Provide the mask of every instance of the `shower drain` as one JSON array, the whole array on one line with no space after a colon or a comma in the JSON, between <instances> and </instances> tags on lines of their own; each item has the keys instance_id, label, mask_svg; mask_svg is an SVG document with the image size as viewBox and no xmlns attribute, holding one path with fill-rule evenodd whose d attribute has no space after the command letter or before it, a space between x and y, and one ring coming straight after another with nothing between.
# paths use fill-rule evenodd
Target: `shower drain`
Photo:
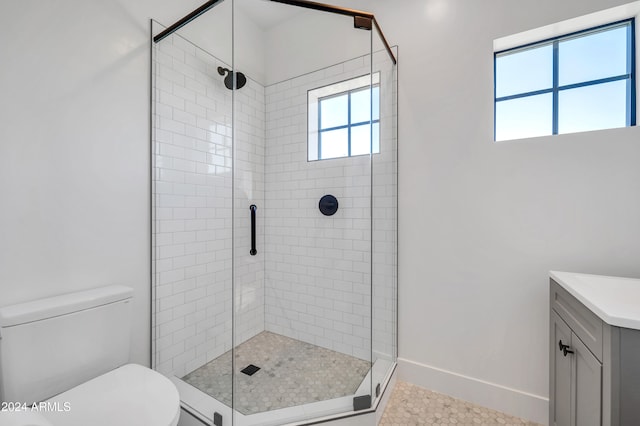
<instances>
[{"instance_id":1,"label":"shower drain","mask_svg":"<svg viewBox=\"0 0 640 426\"><path fill-rule=\"evenodd\" d=\"M241 370L241 372L249 376L251 376L257 372L261 368L251 364Z\"/></svg>"}]
</instances>

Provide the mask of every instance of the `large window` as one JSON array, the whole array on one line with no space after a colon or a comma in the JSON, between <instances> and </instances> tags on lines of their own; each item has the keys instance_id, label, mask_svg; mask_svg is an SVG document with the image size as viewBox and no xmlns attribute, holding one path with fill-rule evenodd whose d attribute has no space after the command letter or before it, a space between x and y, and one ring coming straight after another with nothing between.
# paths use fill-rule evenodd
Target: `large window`
<instances>
[{"instance_id":1,"label":"large window","mask_svg":"<svg viewBox=\"0 0 640 426\"><path fill-rule=\"evenodd\" d=\"M495 141L631 126L636 125L635 100L635 68L634 20L632 19L504 51L495 53Z\"/></svg>"},{"instance_id":2,"label":"large window","mask_svg":"<svg viewBox=\"0 0 640 426\"><path fill-rule=\"evenodd\" d=\"M379 92L378 75L374 74L374 82L369 75L308 91L309 112L308 119L308 160L310 161L379 153Z\"/></svg>"}]
</instances>

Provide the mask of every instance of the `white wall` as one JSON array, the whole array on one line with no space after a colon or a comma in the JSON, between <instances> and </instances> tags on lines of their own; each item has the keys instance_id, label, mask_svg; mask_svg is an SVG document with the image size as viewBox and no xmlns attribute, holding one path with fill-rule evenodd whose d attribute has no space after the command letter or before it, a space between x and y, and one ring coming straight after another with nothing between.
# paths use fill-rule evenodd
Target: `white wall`
<instances>
[{"instance_id":1,"label":"white wall","mask_svg":"<svg viewBox=\"0 0 640 426\"><path fill-rule=\"evenodd\" d=\"M265 32L264 40L265 52L265 84L269 85L308 73L367 54L371 51L371 32L362 30L354 31L352 17L308 10L303 9L292 19L287 20Z\"/></svg>"},{"instance_id":2,"label":"white wall","mask_svg":"<svg viewBox=\"0 0 640 426\"><path fill-rule=\"evenodd\" d=\"M251 4L242 5L250 0L236 0L234 1L223 1L210 10L179 30L179 33L200 47L230 65L235 60L235 68L263 84L265 76L265 41L262 30L245 11ZM193 10L184 5L181 14L185 15ZM169 25L178 19L173 18L162 23ZM198 4L204 4L203 0ZM234 52L232 46L236 48Z\"/></svg>"},{"instance_id":3,"label":"white wall","mask_svg":"<svg viewBox=\"0 0 640 426\"><path fill-rule=\"evenodd\" d=\"M148 1L132 7L116 2L63 0L54 2L28 1L0 3L0 55L4 63L0 70L0 200L0 304L4 305L114 283L134 287L134 326L132 360L144 364L149 364L149 181L149 26L148 19L152 14L167 18L175 16L184 5ZM188 1L193 7L198 1Z\"/></svg>"},{"instance_id":4,"label":"white wall","mask_svg":"<svg viewBox=\"0 0 640 426\"><path fill-rule=\"evenodd\" d=\"M640 277L640 170L636 161L640 153L638 128L623 129L550 137L512 143L493 144L493 92L492 39L623 3L619 1L562 1L520 2L503 1L482 2L460 1L421 4L414 2L399 17L388 16L387 32L398 34L401 53L400 88L400 357L543 398L548 397L548 271L553 269ZM514 404L510 411L542 422L547 419L545 400L523 394L524 403ZM489 385L484 396L477 394L468 396L500 408L500 398L488 399L501 392ZM416 339L412 324L432 324ZM451 375L441 387L465 392L457 387L446 388L455 379ZM394 22L404 18L404 24L395 33ZM421 29L418 35L407 32L406 28ZM435 382L436 372L423 376ZM428 83L417 89L426 78Z\"/></svg>"}]
</instances>

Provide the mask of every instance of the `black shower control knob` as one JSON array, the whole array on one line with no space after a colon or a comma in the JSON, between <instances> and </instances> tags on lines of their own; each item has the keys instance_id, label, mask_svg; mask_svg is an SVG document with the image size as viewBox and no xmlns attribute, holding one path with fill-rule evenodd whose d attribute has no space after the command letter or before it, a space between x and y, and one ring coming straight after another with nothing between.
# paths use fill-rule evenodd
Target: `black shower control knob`
<instances>
[{"instance_id":1,"label":"black shower control knob","mask_svg":"<svg viewBox=\"0 0 640 426\"><path fill-rule=\"evenodd\" d=\"M337 212L339 204L335 196L328 194L322 197L319 202L319 209L323 215L328 216L332 216Z\"/></svg>"}]
</instances>

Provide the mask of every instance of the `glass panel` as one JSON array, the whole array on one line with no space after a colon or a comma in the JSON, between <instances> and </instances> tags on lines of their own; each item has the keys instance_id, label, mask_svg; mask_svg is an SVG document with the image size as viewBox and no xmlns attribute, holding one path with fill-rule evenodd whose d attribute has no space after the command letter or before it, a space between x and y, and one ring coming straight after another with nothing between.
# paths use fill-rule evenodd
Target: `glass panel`
<instances>
[{"instance_id":1,"label":"glass panel","mask_svg":"<svg viewBox=\"0 0 640 426\"><path fill-rule=\"evenodd\" d=\"M374 87L372 88L373 94L372 105L373 109L372 114L372 120L379 120L380 116L380 88L378 87Z\"/></svg>"},{"instance_id":2,"label":"glass panel","mask_svg":"<svg viewBox=\"0 0 640 426\"><path fill-rule=\"evenodd\" d=\"M346 94L320 100L320 128L323 129L346 125L348 124L348 95Z\"/></svg>"},{"instance_id":3,"label":"glass panel","mask_svg":"<svg viewBox=\"0 0 640 426\"><path fill-rule=\"evenodd\" d=\"M376 388L379 384L382 391L386 379L390 373L396 361L397 351L396 319L397 313L397 193L397 124L398 120L397 101L397 69L377 36L374 39L374 48L373 63L374 71L379 73L380 83L379 88L374 89L374 100L378 91L379 98L379 123L372 124L373 142L373 150L380 153L371 156L372 166L372 228L371 232L372 248L371 310L372 314L372 371L371 390L375 400Z\"/></svg>"},{"instance_id":4,"label":"glass panel","mask_svg":"<svg viewBox=\"0 0 640 426\"><path fill-rule=\"evenodd\" d=\"M234 67L246 74L246 86L232 92L234 113L233 302L234 311L233 374L233 403L235 424L252 425L306 423L310 418L353 411L353 396L371 394L371 237L371 192L370 159L368 155L321 161L307 161L308 142L306 132L316 132L321 159L348 155L348 92L359 87L370 87L370 77L361 84L349 87L349 81L371 74L371 32L353 30L353 18L260 0L234 0L235 22ZM345 53L323 37L328 28L344 35L353 59L340 63L336 60ZM319 199L328 193L338 198L339 208L332 217L324 216L319 210ZM263 86L265 69L259 54L265 49L280 60L267 70L268 80L279 83ZM251 212L249 206L253 204L257 205L256 254L251 254ZM317 113L312 120L307 108L314 94ZM274 37L260 37L254 46L249 42L252 36L268 32ZM251 376L245 368L253 364L260 369ZM326 92L333 86L341 87L340 91ZM316 129L307 126L313 119ZM327 130L338 125L345 128ZM314 53L300 56L301 51Z\"/></svg>"},{"instance_id":5,"label":"glass panel","mask_svg":"<svg viewBox=\"0 0 640 426\"><path fill-rule=\"evenodd\" d=\"M349 155L348 150L348 128L329 131L320 132L320 159L327 159L331 158L344 157Z\"/></svg>"},{"instance_id":6,"label":"glass panel","mask_svg":"<svg viewBox=\"0 0 640 426\"><path fill-rule=\"evenodd\" d=\"M495 62L496 84L496 98L552 88L553 84L553 44L549 44L538 47L497 55Z\"/></svg>"},{"instance_id":7,"label":"glass panel","mask_svg":"<svg viewBox=\"0 0 640 426\"><path fill-rule=\"evenodd\" d=\"M550 135L552 134L552 123L553 117L552 94L546 94L526 97L505 101L496 102L496 141Z\"/></svg>"},{"instance_id":8,"label":"glass panel","mask_svg":"<svg viewBox=\"0 0 640 426\"><path fill-rule=\"evenodd\" d=\"M354 87L350 82L356 78L370 75L371 64L364 59L371 51L371 32L353 30L353 18L260 0L234 0L237 11L252 14L253 20L241 20L238 12L234 31L244 37L256 31L251 25L264 25L275 37L264 38L273 57L283 58L269 72L269 79L279 83L248 91L241 89L235 92L236 146L236 189L234 270L235 334L234 403L239 424L301 423L310 418L352 411L354 395L369 395L371 391L368 375L371 365L370 259L371 235L370 199L371 187L369 156L340 158L348 155L348 91L370 86L370 77ZM255 256L249 255L249 202L258 205L258 241L264 241ZM344 33L354 58L338 64L336 53L344 54L341 48L325 42L327 29ZM253 51L244 44L234 52L236 63L253 64L262 47L256 45ZM307 161L307 131L317 131L320 158L328 161ZM330 218L319 211L319 199L326 194L334 195L339 203L337 212ZM251 108L246 103L259 93L265 93L263 108ZM314 95L320 116L310 117L307 107ZM251 363L262 369L250 377L240 371ZM263 123L264 130L252 131L246 126L252 122ZM308 126L313 120L320 125L315 130ZM301 50L314 54L300 55Z\"/></svg>"},{"instance_id":9,"label":"glass panel","mask_svg":"<svg viewBox=\"0 0 640 426\"><path fill-rule=\"evenodd\" d=\"M627 123L627 80L614 82L559 91L559 133L568 133L601 129L625 127Z\"/></svg>"},{"instance_id":10,"label":"glass panel","mask_svg":"<svg viewBox=\"0 0 640 426\"><path fill-rule=\"evenodd\" d=\"M559 42L559 82L561 86L627 74L628 31L630 31L630 25L619 27L585 35Z\"/></svg>"},{"instance_id":11,"label":"glass panel","mask_svg":"<svg viewBox=\"0 0 640 426\"><path fill-rule=\"evenodd\" d=\"M373 153L379 153L380 151L380 123L373 123L372 126L373 135L372 136L372 147Z\"/></svg>"},{"instance_id":12,"label":"glass panel","mask_svg":"<svg viewBox=\"0 0 640 426\"><path fill-rule=\"evenodd\" d=\"M211 425L213 412L222 413L226 425L232 422L232 276L232 208L233 192L232 173L233 159L232 92L225 87L224 77L217 74L218 67L232 69L231 2L222 2L208 13L217 31L215 42L194 34L206 34L211 21L195 20L182 30L152 45L152 110L154 117L152 132L153 175L152 182L152 296L152 328L153 368L174 379L182 399L200 413L207 413ZM154 23L152 33L157 34L163 29ZM206 396L193 398L202 391Z\"/></svg>"}]
</instances>

